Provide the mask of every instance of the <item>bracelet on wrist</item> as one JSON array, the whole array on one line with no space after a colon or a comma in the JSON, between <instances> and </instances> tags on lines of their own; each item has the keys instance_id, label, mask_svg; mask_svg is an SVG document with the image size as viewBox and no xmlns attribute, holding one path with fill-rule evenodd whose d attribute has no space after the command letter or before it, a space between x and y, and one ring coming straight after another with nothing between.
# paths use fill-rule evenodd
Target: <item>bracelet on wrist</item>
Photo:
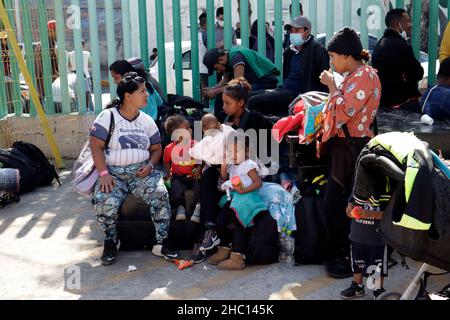
<instances>
[{"instance_id":1,"label":"bracelet on wrist","mask_svg":"<svg viewBox=\"0 0 450 320\"><path fill-rule=\"evenodd\" d=\"M107 170L100 172L100 177L103 177L109 175L109 171Z\"/></svg>"}]
</instances>

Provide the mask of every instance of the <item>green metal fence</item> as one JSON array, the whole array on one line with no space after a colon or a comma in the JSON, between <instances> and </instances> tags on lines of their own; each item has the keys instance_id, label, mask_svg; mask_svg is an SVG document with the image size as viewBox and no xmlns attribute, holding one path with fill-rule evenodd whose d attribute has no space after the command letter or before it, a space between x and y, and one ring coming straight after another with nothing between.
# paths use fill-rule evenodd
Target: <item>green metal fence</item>
<instances>
[{"instance_id":1,"label":"green metal fence","mask_svg":"<svg viewBox=\"0 0 450 320\"><path fill-rule=\"evenodd\" d=\"M175 89L177 94L184 94L184 86L182 34L182 7L189 3L190 40L191 44L192 95L196 100L201 99L199 70L200 66L198 43L198 17L202 8L207 11L208 48L215 48L215 10L222 4L224 8L224 48L232 47L232 28L237 16L241 27L241 45L248 47L251 19L258 19L258 50L264 55L266 48L266 22L273 24L275 43L275 65L282 71L284 25L288 19L288 7L292 3L292 17L300 14L300 0L251 0L252 18L250 14L249 0L172 0L168 2L161 0L138 0L136 9L129 0L38 0L30 1L0 0L4 2L10 20L23 44L23 50L29 71L33 74L47 113L51 115L57 113L69 114L75 112L83 114L91 111L83 94L86 90L83 67L82 35L88 34L92 61L91 68L95 113L102 111L102 94L106 92L101 80L109 79L109 92L114 98L116 88L104 66L120 58L130 58L133 52L132 45L138 40L141 56L147 69L149 65L149 32L156 33L158 53L158 78L164 94L168 94L168 58L166 54L166 42L174 42ZM420 56L421 34L428 31L429 83L434 84L437 66L439 13L444 10L448 14L450 0L429 0L429 27L427 31L421 27L422 1L418 0L401 1L355 0L321 0L301 0L304 14L310 18L313 26L313 34L323 33L327 40L339 29L345 25L349 25L361 32L361 38L365 48L369 47L369 34L380 36L384 27L384 14L389 8L412 6L413 31L412 44L416 57ZM15 57L10 54L6 63L4 58L0 62L0 118L12 113L18 116L25 114L35 115L34 106L27 99ZM52 71L51 43L47 23L51 19L56 20L57 58L60 91L61 110L55 109L53 90L55 76ZM72 97L67 89L69 76L67 50L69 37L76 63L77 86L77 97ZM99 29L103 25L106 30L107 61L101 61L102 51L99 41ZM131 10L139 10L138 18L139 38L131 29ZM42 65L42 74L37 75L35 42L39 42ZM120 3L121 17L120 31L117 27L115 11ZM87 15L82 17L79 13L80 2L87 3ZM156 29L149 30L149 14L153 16ZM99 23L99 7L104 9L104 19ZM172 9L171 22L165 14L168 7ZM119 32L121 36L122 50L117 50ZM208 83L214 86L217 78L214 74ZM173 33L168 33L168 25L173 26ZM15 19L21 16L20 27ZM268 8L274 11L269 17Z\"/></svg>"}]
</instances>

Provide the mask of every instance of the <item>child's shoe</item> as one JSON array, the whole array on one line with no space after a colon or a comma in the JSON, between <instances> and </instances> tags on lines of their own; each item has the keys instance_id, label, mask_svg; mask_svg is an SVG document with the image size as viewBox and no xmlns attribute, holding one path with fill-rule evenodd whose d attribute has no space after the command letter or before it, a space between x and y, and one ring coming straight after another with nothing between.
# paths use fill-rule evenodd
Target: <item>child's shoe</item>
<instances>
[{"instance_id":1,"label":"child's shoe","mask_svg":"<svg viewBox=\"0 0 450 320\"><path fill-rule=\"evenodd\" d=\"M200 223L200 216L201 208L199 202L196 206L192 216L191 217L191 221L195 223Z\"/></svg>"},{"instance_id":2,"label":"child's shoe","mask_svg":"<svg viewBox=\"0 0 450 320\"><path fill-rule=\"evenodd\" d=\"M213 265L217 265L224 261L225 261L230 258L231 250L230 248L222 247L219 246L216 254L212 256L207 260L208 264Z\"/></svg>"},{"instance_id":3,"label":"child's shoe","mask_svg":"<svg viewBox=\"0 0 450 320\"><path fill-rule=\"evenodd\" d=\"M243 254L232 252L229 259L222 262L218 264L218 269L223 271L242 270L246 267Z\"/></svg>"},{"instance_id":4,"label":"child's shoe","mask_svg":"<svg viewBox=\"0 0 450 320\"><path fill-rule=\"evenodd\" d=\"M346 300L363 297L365 294L364 286L361 286L356 283L357 282L352 282L351 286L345 290L340 293L341 298Z\"/></svg>"},{"instance_id":5,"label":"child's shoe","mask_svg":"<svg viewBox=\"0 0 450 320\"><path fill-rule=\"evenodd\" d=\"M186 211L184 207L183 206L179 206L177 210L176 219L176 221L182 221L186 220Z\"/></svg>"}]
</instances>

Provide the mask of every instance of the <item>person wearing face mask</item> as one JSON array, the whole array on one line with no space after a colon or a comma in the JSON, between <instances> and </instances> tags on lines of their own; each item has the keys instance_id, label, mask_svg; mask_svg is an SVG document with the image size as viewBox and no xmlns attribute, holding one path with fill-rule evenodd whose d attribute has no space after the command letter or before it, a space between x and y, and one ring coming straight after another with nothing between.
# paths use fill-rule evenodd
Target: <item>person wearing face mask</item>
<instances>
[{"instance_id":1,"label":"person wearing face mask","mask_svg":"<svg viewBox=\"0 0 450 320\"><path fill-rule=\"evenodd\" d=\"M225 8L221 7L217 9L216 14L216 25L215 30L216 44L216 48L223 49L224 47L224 24L225 26L224 17L224 9ZM232 28L232 42L233 46L237 46L237 40L236 33L234 28Z\"/></svg>"},{"instance_id":2,"label":"person wearing face mask","mask_svg":"<svg viewBox=\"0 0 450 320\"><path fill-rule=\"evenodd\" d=\"M301 94L311 91L317 91L328 92L328 88L320 82L320 76L323 71L330 69L329 60L329 56L326 50L311 34L312 24L305 16L298 16L287 25L290 30L290 40L291 44L284 54L283 73L284 81L282 87L255 95L250 98L248 106L249 109L258 111L266 115L278 115L283 116L288 114L288 108L292 101Z\"/></svg>"},{"instance_id":3,"label":"person wearing face mask","mask_svg":"<svg viewBox=\"0 0 450 320\"><path fill-rule=\"evenodd\" d=\"M374 68L378 70L382 85L381 106L389 108L399 108L416 112L420 112L418 101L421 95L418 89L418 82L421 81L424 75L424 70L419 61L415 58L412 47L407 41L409 36L411 35L412 25L410 17L404 9L394 9L387 13L386 20L387 30L377 44L373 52L372 64Z\"/></svg>"}]
</instances>

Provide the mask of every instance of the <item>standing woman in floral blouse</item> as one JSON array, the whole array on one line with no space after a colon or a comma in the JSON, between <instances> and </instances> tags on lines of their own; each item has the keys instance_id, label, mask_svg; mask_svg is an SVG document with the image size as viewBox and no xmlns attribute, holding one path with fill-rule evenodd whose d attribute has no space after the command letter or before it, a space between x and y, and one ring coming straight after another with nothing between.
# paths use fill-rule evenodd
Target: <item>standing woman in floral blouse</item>
<instances>
[{"instance_id":1,"label":"standing woman in floral blouse","mask_svg":"<svg viewBox=\"0 0 450 320\"><path fill-rule=\"evenodd\" d=\"M381 89L381 84L376 70L366 64L370 59L370 54L363 47L359 37L355 31L347 27L337 33L330 41L327 48L334 70L345 77L340 87L336 86L333 75L330 71L323 72L321 76L321 82L329 87L330 99L327 105L323 121L322 143L326 142L329 159L330 176L325 196L325 210L327 217L327 226L330 233L329 241L331 245L325 264L326 271L330 276L338 278L351 276L351 272L349 256L350 243L348 238L350 231L350 220L346 215L346 207L352 190L353 176L358 155L373 136L371 129L380 103Z\"/></svg>"}]
</instances>

